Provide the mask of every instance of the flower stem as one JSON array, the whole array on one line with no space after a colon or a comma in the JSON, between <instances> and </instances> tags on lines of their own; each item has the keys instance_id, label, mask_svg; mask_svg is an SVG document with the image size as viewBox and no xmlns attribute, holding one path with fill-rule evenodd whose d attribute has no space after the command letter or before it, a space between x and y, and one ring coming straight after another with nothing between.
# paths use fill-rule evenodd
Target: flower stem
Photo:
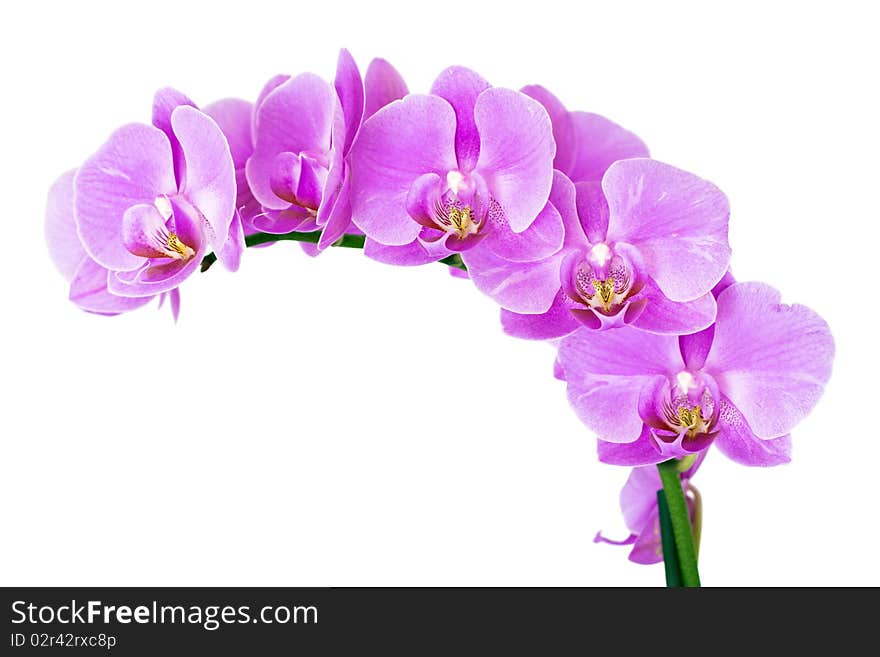
<instances>
[{"instance_id":1,"label":"flower stem","mask_svg":"<svg viewBox=\"0 0 880 657\"><path fill-rule=\"evenodd\" d=\"M700 587L700 582L694 540L687 504L681 483L677 460L673 459L657 465L663 486L663 491L667 502L674 540L675 548L681 574L681 579L684 586L689 587Z\"/></svg>"},{"instance_id":2,"label":"flower stem","mask_svg":"<svg viewBox=\"0 0 880 657\"><path fill-rule=\"evenodd\" d=\"M676 551L671 520L665 494L662 489L657 491L657 497L661 537L666 579L666 585L670 588L682 586L680 568Z\"/></svg>"},{"instance_id":3,"label":"flower stem","mask_svg":"<svg viewBox=\"0 0 880 657\"><path fill-rule=\"evenodd\" d=\"M246 236L245 243L247 247L281 241L294 241L310 243L318 243L322 231L304 232L293 232L283 234L256 233ZM365 236L346 234L332 244L333 247L354 248L364 249L365 241ZM451 267L467 270L459 255L454 254L438 261L441 263ZM217 261L216 253L210 253L203 258L200 271L205 272Z\"/></svg>"}]
</instances>

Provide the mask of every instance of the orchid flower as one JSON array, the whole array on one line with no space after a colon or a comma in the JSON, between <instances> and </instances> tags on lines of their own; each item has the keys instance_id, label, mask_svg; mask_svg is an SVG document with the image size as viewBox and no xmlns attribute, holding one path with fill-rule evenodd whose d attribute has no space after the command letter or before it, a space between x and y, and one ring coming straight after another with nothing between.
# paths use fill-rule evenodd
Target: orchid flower
<instances>
[{"instance_id":1,"label":"orchid flower","mask_svg":"<svg viewBox=\"0 0 880 657\"><path fill-rule=\"evenodd\" d=\"M395 69L383 59L372 60L364 81L351 54L343 48L339 55L335 80L333 86L315 75L307 73L295 77L276 76L265 85L255 105L253 123L254 149L245 167L248 183L263 211L250 221L254 230L276 234L322 230L322 235L315 248L318 252L331 245L346 233L358 232L351 224L350 182L351 174L349 155L359 133L362 121L383 106L407 93L406 85Z\"/></svg>"},{"instance_id":2,"label":"orchid flower","mask_svg":"<svg viewBox=\"0 0 880 657\"><path fill-rule=\"evenodd\" d=\"M514 336L533 339L550 339L564 336L583 326L596 330L630 325L649 332L678 334L696 332L709 326L715 318L715 302L710 291L727 270L730 254L727 237L729 209L727 199L716 186L691 174L654 160L639 158L614 162L599 182L573 183L559 171L555 174L549 202L560 212L566 232L562 248L546 258L531 261L513 260L485 250L465 254L464 259L475 285L502 305L502 322L506 332Z\"/></svg>"},{"instance_id":3,"label":"orchid flower","mask_svg":"<svg viewBox=\"0 0 880 657\"><path fill-rule=\"evenodd\" d=\"M701 452L713 443L730 459L746 465L769 466L790 461L790 432L817 403L829 378L834 352L833 338L823 318L805 306L781 304L779 291L763 283L734 283L718 294L718 314L714 326L692 335L675 336L652 334L629 327L603 333L580 329L562 340L559 349L560 375L567 381L569 401L582 421L599 435L599 459L608 463L633 466L652 464Z\"/></svg>"},{"instance_id":4,"label":"orchid flower","mask_svg":"<svg viewBox=\"0 0 880 657\"><path fill-rule=\"evenodd\" d=\"M180 307L179 283L199 265L199 254L219 245L218 258L231 271L237 270L244 245L240 217L228 200L235 192L235 180L230 180L222 134L188 97L168 87L155 93L153 105L153 127L135 124L120 129L97 154L80 169L67 172L50 188L46 217L46 236L51 258L71 285L70 298L79 308L94 313L112 315L141 307L158 295L161 305L167 297L176 320ZM230 99L215 104L210 110L227 124L248 114L247 103ZM204 159L214 155L216 167ZM236 151L247 147L236 142ZM226 237L218 238L218 231L225 231ZM175 114L177 107L190 108ZM78 220L77 206L83 214Z\"/></svg>"},{"instance_id":5,"label":"orchid flower","mask_svg":"<svg viewBox=\"0 0 880 657\"><path fill-rule=\"evenodd\" d=\"M521 92L492 87L474 71L454 66L440 74L428 95L410 95L383 108L365 122L352 151L352 206L354 223L367 235L366 254L374 259L395 264L408 265L428 263L471 248L486 239L486 247L522 257L543 257L559 249L563 235L560 214L548 203L555 149L549 117L541 105Z\"/></svg>"},{"instance_id":6,"label":"orchid flower","mask_svg":"<svg viewBox=\"0 0 880 657\"><path fill-rule=\"evenodd\" d=\"M651 465L633 468L620 494L620 505L625 523L630 531L630 536L621 541L609 539L599 532L593 541L608 543L614 545L632 545L628 559L636 563L648 565L663 561L663 556L657 494L662 487L661 478L656 468ZM699 530L701 511L699 494L695 487L691 484L691 480L701 464L706 452L703 452L690 463L683 462L684 471L680 474L682 486L695 535L699 536Z\"/></svg>"},{"instance_id":7,"label":"orchid flower","mask_svg":"<svg viewBox=\"0 0 880 657\"><path fill-rule=\"evenodd\" d=\"M322 247L327 246L344 233L351 217L331 216L343 174L343 153L348 123L339 97L333 86L314 74L306 73L287 79L273 79L264 89L256 105L254 117L254 150L245 167L248 184L264 211L253 220L254 227L263 232L283 234L294 230L309 231L326 228ZM349 109L359 122L363 109L363 91L359 72L347 51L341 51L338 76L347 82L356 79Z\"/></svg>"},{"instance_id":8,"label":"orchid flower","mask_svg":"<svg viewBox=\"0 0 880 657\"><path fill-rule=\"evenodd\" d=\"M76 230L85 252L96 265L106 271L106 291L116 296L135 298L151 297L174 290L197 269L203 256L212 249L229 269L236 269L243 244L235 210L236 185L234 167L227 140L215 122L179 93L169 89L157 92L153 110L153 125L129 124L115 131L108 141L75 172L73 201ZM98 273L89 268L71 281L71 298L81 298L97 283Z\"/></svg>"}]
</instances>

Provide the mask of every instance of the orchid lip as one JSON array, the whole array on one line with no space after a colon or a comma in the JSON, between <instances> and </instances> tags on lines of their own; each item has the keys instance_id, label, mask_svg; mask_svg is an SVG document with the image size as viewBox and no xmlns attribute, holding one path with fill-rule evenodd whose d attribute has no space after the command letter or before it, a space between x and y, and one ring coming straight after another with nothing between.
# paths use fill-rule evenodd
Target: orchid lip
<instances>
[{"instance_id":1,"label":"orchid lip","mask_svg":"<svg viewBox=\"0 0 880 657\"><path fill-rule=\"evenodd\" d=\"M176 260L180 260L187 261L195 255L195 251L192 247L185 243L175 231L167 230L161 230L153 236L155 241L151 240L154 246L167 257ZM174 214L172 203L166 195L159 195L154 201L154 205L162 216L166 223L171 220Z\"/></svg>"},{"instance_id":2,"label":"orchid lip","mask_svg":"<svg viewBox=\"0 0 880 657\"><path fill-rule=\"evenodd\" d=\"M481 224L478 219L474 216L475 212L470 205L462 205L455 203L451 203L447 206L439 205L435 208L434 220L440 229L462 240L478 232Z\"/></svg>"},{"instance_id":3,"label":"orchid lip","mask_svg":"<svg viewBox=\"0 0 880 657\"><path fill-rule=\"evenodd\" d=\"M177 234L173 232L169 232L165 241L164 250L170 258L178 260L187 260L194 256L195 252L191 247L181 241Z\"/></svg>"},{"instance_id":4,"label":"orchid lip","mask_svg":"<svg viewBox=\"0 0 880 657\"><path fill-rule=\"evenodd\" d=\"M627 259L618 254L605 243L594 244L590 249L574 267L571 273L573 299L602 315L616 315L638 289L635 271Z\"/></svg>"},{"instance_id":5,"label":"orchid lip","mask_svg":"<svg viewBox=\"0 0 880 657\"><path fill-rule=\"evenodd\" d=\"M650 426L655 443L662 451L675 447L686 452L699 451L709 444L717 433L717 423L719 412L719 394L713 378L705 373L681 370L654 389L651 417L642 418Z\"/></svg>"},{"instance_id":6,"label":"orchid lip","mask_svg":"<svg viewBox=\"0 0 880 657\"><path fill-rule=\"evenodd\" d=\"M457 170L453 170L446 173L445 181L438 174L424 174L412 187L407 202L407 208L413 220L425 227L441 232L430 242L443 238L452 250L462 250L468 247L477 237L482 235L488 208L488 193L482 180L478 175L467 175Z\"/></svg>"},{"instance_id":7,"label":"orchid lip","mask_svg":"<svg viewBox=\"0 0 880 657\"><path fill-rule=\"evenodd\" d=\"M127 209L123 217L123 244L130 254L151 260L155 259L163 262L169 260L186 262L195 256L198 244L198 237L189 229L193 222L187 212L204 220L203 216L193 207L184 208L185 202L178 196L171 198L165 195L160 195L155 198L152 204L136 204Z\"/></svg>"},{"instance_id":8,"label":"orchid lip","mask_svg":"<svg viewBox=\"0 0 880 657\"><path fill-rule=\"evenodd\" d=\"M316 216L323 197L323 189L328 173L326 161L326 156L309 152L294 153L290 152L283 152L276 155L270 180L270 186L274 194L280 199L292 205L300 207Z\"/></svg>"}]
</instances>

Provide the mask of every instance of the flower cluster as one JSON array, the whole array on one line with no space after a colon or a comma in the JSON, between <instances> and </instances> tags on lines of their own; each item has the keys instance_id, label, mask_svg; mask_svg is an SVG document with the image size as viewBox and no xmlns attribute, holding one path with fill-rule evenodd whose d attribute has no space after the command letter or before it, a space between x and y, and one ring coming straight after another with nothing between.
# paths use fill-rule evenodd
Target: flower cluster
<instances>
[{"instance_id":1,"label":"flower cluster","mask_svg":"<svg viewBox=\"0 0 880 657\"><path fill-rule=\"evenodd\" d=\"M729 271L728 200L714 183L649 157L647 146L634 134L596 114L569 110L544 87L499 88L468 68L452 67L440 73L427 94L411 94L399 73L386 60L373 59L363 77L349 52L342 50L333 83L311 73L271 78L253 103L229 98L200 108L184 94L167 88L155 93L151 123L123 125L77 169L63 175L50 190L45 224L52 259L70 283L70 299L83 310L111 316L167 297L176 318L180 304L179 287L208 257L235 272L246 245L273 241L271 235L310 235L303 245L311 256L354 236L370 259L406 267L440 261L453 264L499 305L504 332L520 338L547 340L558 347L556 376L567 382L569 399L581 420L597 435L601 461L635 467L622 497L637 562L657 560L656 473L642 467L675 458L692 464L681 472L685 488L711 445L739 464L767 466L790 460L790 431L814 407L830 375L834 346L827 324L807 307L782 305L778 291L762 283L736 283Z\"/></svg>"}]
</instances>

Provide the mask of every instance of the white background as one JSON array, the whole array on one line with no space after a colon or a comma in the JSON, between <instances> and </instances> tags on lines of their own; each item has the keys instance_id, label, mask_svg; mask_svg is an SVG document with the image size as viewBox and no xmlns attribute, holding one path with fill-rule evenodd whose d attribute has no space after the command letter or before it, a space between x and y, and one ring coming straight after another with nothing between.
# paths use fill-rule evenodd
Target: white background
<instances>
[{"instance_id":1,"label":"white background","mask_svg":"<svg viewBox=\"0 0 880 657\"><path fill-rule=\"evenodd\" d=\"M731 198L735 274L775 284L789 301L809 304L830 321L839 349L831 383L815 412L794 433L794 463L770 470L746 469L713 452L696 480L706 502L701 568L706 585L880 585L878 516L877 265L880 132L876 66L880 58L871 3L700 3L440 2L431 4L364 2L151 3L4 3L0 23L3 236L0 365L0 585L661 585L663 568L631 565L625 549L591 543L596 531L625 536L616 498L628 471L597 463L593 438L568 408L563 385L552 377L553 348L503 336L493 303L437 265L397 270L337 249L311 260L292 243L249 253L235 276L218 267L185 283L180 323L153 306L116 319L87 315L67 302L67 286L51 265L43 241L44 194L54 178L92 153L118 124L149 120L152 92L171 84L203 104L227 95L253 99L270 75L312 70L332 79L338 47L347 46L365 71L371 56L384 56L400 69L413 91L425 91L445 65L468 64L500 87L542 82L571 108L601 112L642 136L655 157L714 180Z\"/></svg>"}]
</instances>

